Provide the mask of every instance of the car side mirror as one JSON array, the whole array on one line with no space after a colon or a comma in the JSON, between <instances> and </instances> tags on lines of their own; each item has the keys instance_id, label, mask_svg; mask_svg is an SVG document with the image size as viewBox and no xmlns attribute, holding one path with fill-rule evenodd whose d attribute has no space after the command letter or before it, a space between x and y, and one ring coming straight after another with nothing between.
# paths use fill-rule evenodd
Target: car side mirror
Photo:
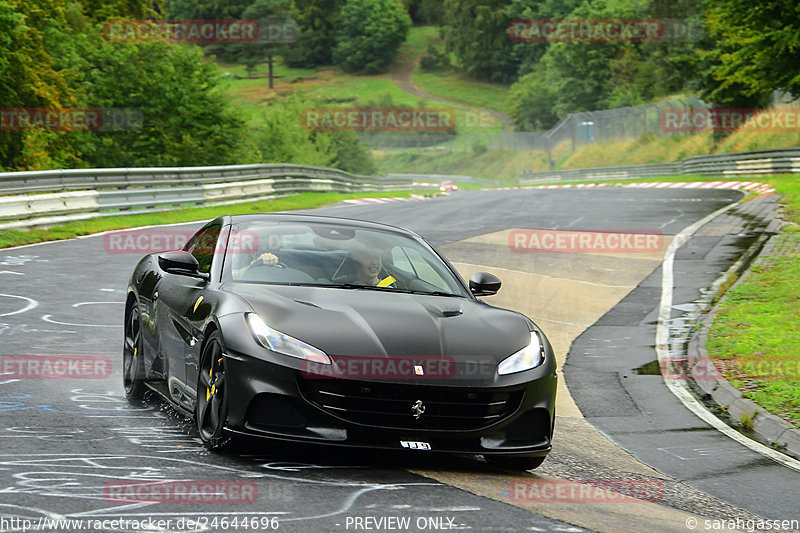
<instances>
[{"instance_id":1,"label":"car side mirror","mask_svg":"<svg viewBox=\"0 0 800 533\"><path fill-rule=\"evenodd\" d=\"M195 277L207 280L210 275L199 272L199 264L197 260L191 253L184 251L173 251L164 253L159 255L158 260L160 268L166 272L174 274Z\"/></svg>"},{"instance_id":2,"label":"car side mirror","mask_svg":"<svg viewBox=\"0 0 800 533\"><path fill-rule=\"evenodd\" d=\"M496 294L499 290L501 286L501 280L492 274L484 272L477 272L469 279L469 286L473 295L478 296L488 296Z\"/></svg>"}]
</instances>

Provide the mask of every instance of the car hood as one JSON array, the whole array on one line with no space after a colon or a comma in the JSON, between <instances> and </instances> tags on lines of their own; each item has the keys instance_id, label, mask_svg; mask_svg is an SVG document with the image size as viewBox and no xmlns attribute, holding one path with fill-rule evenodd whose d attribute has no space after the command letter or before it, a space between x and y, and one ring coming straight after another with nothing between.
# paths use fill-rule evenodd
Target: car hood
<instances>
[{"instance_id":1,"label":"car hood","mask_svg":"<svg viewBox=\"0 0 800 533\"><path fill-rule=\"evenodd\" d=\"M269 326L310 344L333 356L392 357L396 356L446 358L495 365L530 342L529 327L524 317L518 313L493 307L473 299L387 292L370 290L249 284L237 283L228 288L247 301Z\"/></svg>"}]
</instances>

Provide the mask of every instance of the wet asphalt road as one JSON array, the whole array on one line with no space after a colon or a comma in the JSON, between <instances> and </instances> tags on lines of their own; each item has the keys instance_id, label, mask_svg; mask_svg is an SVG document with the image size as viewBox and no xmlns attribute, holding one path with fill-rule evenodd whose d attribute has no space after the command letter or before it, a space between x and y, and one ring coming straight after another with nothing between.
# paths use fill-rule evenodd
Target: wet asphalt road
<instances>
[{"instance_id":1,"label":"wet asphalt road","mask_svg":"<svg viewBox=\"0 0 800 533\"><path fill-rule=\"evenodd\" d=\"M476 531L576 531L580 529L407 472L404 467L435 468L439 465L461 469L478 479L493 472L477 459L335 452L317 449L248 447L242 456L217 456L204 451L187 422L163 404L134 409L126 403L121 386L122 313L127 279L141 254L109 253L103 236L0 251L0 357L24 355L47 356L82 355L107 356L112 372L81 380L0 379L0 516L102 519L155 517L173 521L164 530L199 530L176 522L187 517L212 530L214 516L257 518L257 530L280 528L284 531L358 531L356 519L397 517L410 519L409 531L464 529ZM508 228L591 229L676 232L742 195L731 191L606 189L602 190L495 191L465 192L436 200L371 206L335 206L315 213L373 220L408 227L440 245ZM800 475L753 458L707 432L667 391L642 382L648 401L660 407L649 412L619 401L620 388L610 381L603 400L616 407L588 417L645 461L735 505L776 518L796 518ZM122 481L173 480L233 481L258 489L257 503L223 501L195 505L133 504L111 500L108 491ZM645 315L628 318L623 325L637 327L647 320L646 306L656 307L657 296L648 283L635 295ZM705 271L685 274L703 282L712 270L720 273L736 254L716 257ZM763 491L730 491L731 484L784 487L769 493L769 506L765 506ZM654 454L655 443L688 447L696 452ZM637 347L646 346L653 335L643 329ZM708 449L726 450L710 462ZM721 242L694 243L711 250Z\"/></svg>"}]
</instances>

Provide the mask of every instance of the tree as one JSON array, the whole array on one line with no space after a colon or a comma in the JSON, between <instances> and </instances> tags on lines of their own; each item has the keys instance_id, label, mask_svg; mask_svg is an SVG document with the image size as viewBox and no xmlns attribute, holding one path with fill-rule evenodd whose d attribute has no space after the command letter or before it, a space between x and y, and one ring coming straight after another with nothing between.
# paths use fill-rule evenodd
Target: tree
<instances>
[{"instance_id":1,"label":"tree","mask_svg":"<svg viewBox=\"0 0 800 533\"><path fill-rule=\"evenodd\" d=\"M95 21L101 21L111 18L127 18L140 20L157 16L158 13L164 13L164 0L79 0L85 14Z\"/></svg>"},{"instance_id":2,"label":"tree","mask_svg":"<svg viewBox=\"0 0 800 533\"><path fill-rule=\"evenodd\" d=\"M776 90L781 90L800 98L800 5L782 0L765 0L755 4L736 0L715 0L709 4L706 20L706 28L714 42L712 48L702 56L708 68L708 75L704 80L705 95L718 103L738 105L763 102Z\"/></svg>"},{"instance_id":3,"label":"tree","mask_svg":"<svg viewBox=\"0 0 800 533\"><path fill-rule=\"evenodd\" d=\"M511 86L509 97L511 104L511 118L517 131L540 131L549 129L557 123L559 118L554 109L554 104L558 97L558 92L552 80L548 79L546 68L540 63L539 68L523 76Z\"/></svg>"},{"instance_id":4,"label":"tree","mask_svg":"<svg viewBox=\"0 0 800 533\"><path fill-rule=\"evenodd\" d=\"M444 0L403 0L403 5L415 25L419 24L428 25L439 25L443 22L444 18L443 4Z\"/></svg>"},{"instance_id":5,"label":"tree","mask_svg":"<svg viewBox=\"0 0 800 533\"><path fill-rule=\"evenodd\" d=\"M531 19L558 19L567 17L577 6L580 0L511 0L510 4L505 8L508 22L518 19L526 20ZM522 76L534 70L538 62L544 54L549 46L549 42L526 42L519 40L512 44L514 58L519 65L517 75Z\"/></svg>"},{"instance_id":6,"label":"tree","mask_svg":"<svg viewBox=\"0 0 800 533\"><path fill-rule=\"evenodd\" d=\"M70 73L56 66L47 48L47 28L63 28L67 19L66 8L56 0L0 0L0 108L58 108L76 104L77 94L68 84ZM0 168L15 170L29 168L41 168L72 159L75 151L70 147L58 147L58 136L48 132L26 131L13 131L11 126L0 129ZM59 152L64 159L54 162L53 157Z\"/></svg>"},{"instance_id":7,"label":"tree","mask_svg":"<svg viewBox=\"0 0 800 533\"><path fill-rule=\"evenodd\" d=\"M165 7L167 18L171 20L191 20L196 18L195 14L196 4L195 0L166 0Z\"/></svg>"},{"instance_id":8,"label":"tree","mask_svg":"<svg viewBox=\"0 0 800 533\"><path fill-rule=\"evenodd\" d=\"M245 123L219 87L220 75L216 66L205 61L199 48L164 43L120 44L94 41L82 54L88 64L78 80L86 94L88 107L131 109L140 112L143 118L140 129L133 131L110 131L90 134L84 147L84 159L93 166L108 167L143 166L186 166L210 164L235 164L242 149Z\"/></svg>"},{"instance_id":9,"label":"tree","mask_svg":"<svg viewBox=\"0 0 800 533\"><path fill-rule=\"evenodd\" d=\"M622 40L587 41L553 40L547 43L546 51L533 66L529 66L529 57L521 57L521 71L531 68L535 74L522 77L510 95L515 123L519 126L553 125L555 117L562 117L569 113L640 104L681 89L688 80L671 73L667 67L674 58L668 53L654 57L646 53L656 47L669 47L670 43L656 42L637 42ZM602 21L606 20L647 18L652 17L650 10L653 6L645 2L631 2L624 0L596 0L582 3L565 17L569 19ZM535 56L540 52L539 48L520 48L514 51ZM687 52L684 47L667 48L675 51L676 56ZM515 0L514 6L522 6L527 0ZM531 105L545 106L549 109L529 109Z\"/></svg>"},{"instance_id":10,"label":"tree","mask_svg":"<svg viewBox=\"0 0 800 533\"><path fill-rule=\"evenodd\" d=\"M489 81L507 83L515 80L519 62L512 53L513 41L509 38L508 29L509 19L505 12L511 0L444 0L445 21L442 30L446 51L454 53L467 74L476 78Z\"/></svg>"},{"instance_id":11,"label":"tree","mask_svg":"<svg viewBox=\"0 0 800 533\"><path fill-rule=\"evenodd\" d=\"M332 52L335 46L339 14L346 0L293 0L293 7L300 30L300 35L297 44L289 50L285 57L286 61L290 66L303 67L312 67L322 65L328 65L332 63Z\"/></svg>"},{"instance_id":12,"label":"tree","mask_svg":"<svg viewBox=\"0 0 800 533\"><path fill-rule=\"evenodd\" d=\"M360 140L355 132L349 131L337 131L328 133L331 141L331 152L334 154L327 165L352 173L370 175L377 173L377 166L370 152Z\"/></svg>"},{"instance_id":13,"label":"tree","mask_svg":"<svg viewBox=\"0 0 800 533\"><path fill-rule=\"evenodd\" d=\"M370 152L365 149L355 132L345 131L319 132L304 127L302 117L305 110L314 106L315 102L302 93L295 93L290 96L267 106L254 126L252 135L261 153L262 161L274 163L299 163L322 166L332 166L352 173L370 174L375 172L376 166Z\"/></svg>"},{"instance_id":14,"label":"tree","mask_svg":"<svg viewBox=\"0 0 800 533\"><path fill-rule=\"evenodd\" d=\"M195 16L199 19L228 20L240 19L244 11L252 2L252 0L195 0Z\"/></svg>"},{"instance_id":15,"label":"tree","mask_svg":"<svg viewBox=\"0 0 800 533\"><path fill-rule=\"evenodd\" d=\"M377 73L389 65L396 55L397 51L406 38L411 25L410 17L398 0L348 0L344 6L339 18L339 29L333 54L333 59L336 64L340 64L345 71L352 72Z\"/></svg>"},{"instance_id":16,"label":"tree","mask_svg":"<svg viewBox=\"0 0 800 533\"><path fill-rule=\"evenodd\" d=\"M257 42L236 45L236 51L237 59L245 65L249 73L253 71L256 65L266 58L268 62L269 88L274 89L274 77L273 70L274 56L285 53L292 38L296 39L297 28L294 16L290 10L290 0L257 0L246 9L243 15L245 19L255 20L259 22L260 26L259 38Z\"/></svg>"}]
</instances>

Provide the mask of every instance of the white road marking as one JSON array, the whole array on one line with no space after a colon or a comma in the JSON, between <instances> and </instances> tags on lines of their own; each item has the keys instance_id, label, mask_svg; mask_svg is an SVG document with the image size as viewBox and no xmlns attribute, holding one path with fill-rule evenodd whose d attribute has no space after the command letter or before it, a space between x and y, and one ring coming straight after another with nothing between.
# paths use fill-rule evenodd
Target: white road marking
<instances>
[{"instance_id":1,"label":"white road marking","mask_svg":"<svg viewBox=\"0 0 800 533\"><path fill-rule=\"evenodd\" d=\"M23 313L28 311L38 306L38 302L37 301L27 297L15 295L5 294L0 294L1 296L26 300L28 303L26 307L20 310L12 312L0 314L0 317L6 316L10 316Z\"/></svg>"},{"instance_id":2,"label":"white road marking","mask_svg":"<svg viewBox=\"0 0 800 533\"><path fill-rule=\"evenodd\" d=\"M82 302L73 304L72 307L76 308L79 307L86 305L105 304L123 304L126 302L111 302L105 301L107 302Z\"/></svg>"},{"instance_id":3,"label":"white road marking","mask_svg":"<svg viewBox=\"0 0 800 533\"><path fill-rule=\"evenodd\" d=\"M44 315L40 318L47 322L60 325L72 326L93 327L124 327L121 325L107 325L87 324L83 324L63 322L57 321L51 318L53 316L49 314L48 315Z\"/></svg>"},{"instance_id":4,"label":"white road marking","mask_svg":"<svg viewBox=\"0 0 800 533\"><path fill-rule=\"evenodd\" d=\"M684 229L671 242L666 252L662 267L662 290L655 341L657 355L659 363L663 368L670 356L669 333L669 324L673 298L673 272L674 258L677 251L698 229L716 217L737 206L741 203L735 202L714 212ZM664 381L669 390L682 402L684 406L701 419L725 435L753 451L771 459L782 465L800 472L800 462L743 435L723 422L708 410L696 399L682 380L675 380L665 379Z\"/></svg>"}]
</instances>

